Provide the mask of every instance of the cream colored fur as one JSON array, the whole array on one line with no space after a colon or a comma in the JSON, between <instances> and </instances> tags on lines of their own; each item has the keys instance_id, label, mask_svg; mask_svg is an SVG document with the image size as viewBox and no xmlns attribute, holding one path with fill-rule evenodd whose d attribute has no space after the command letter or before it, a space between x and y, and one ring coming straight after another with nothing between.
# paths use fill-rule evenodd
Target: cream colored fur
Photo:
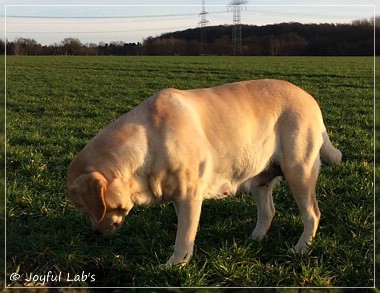
<instances>
[{"instance_id":1,"label":"cream colored fur","mask_svg":"<svg viewBox=\"0 0 380 293\"><path fill-rule=\"evenodd\" d=\"M227 84L213 88L189 90L166 89L149 98L108 126L95 136L73 160L69 168L67 178L70 199L79 210L90 215L94 229L104 234L110 234L118 229L133 206L151 204L166 200L174 203L178 219L178 227L174 252L167 264L185 263L191 258L203 200L231 196L241 191L252 192L257 202L257 224L251 236L255 240L264 237L268 230L275 212L272 196L272 190L279 176L284 176L300 209L304 230L294 250L300 252L308 249L316 232L320 217L315 191L321 158L334 165L341 161L341 152L332 146L326 131L321 112L315 100L303 90L288 82L277 80L257 80Z\"/></svg>"}]
</instances>

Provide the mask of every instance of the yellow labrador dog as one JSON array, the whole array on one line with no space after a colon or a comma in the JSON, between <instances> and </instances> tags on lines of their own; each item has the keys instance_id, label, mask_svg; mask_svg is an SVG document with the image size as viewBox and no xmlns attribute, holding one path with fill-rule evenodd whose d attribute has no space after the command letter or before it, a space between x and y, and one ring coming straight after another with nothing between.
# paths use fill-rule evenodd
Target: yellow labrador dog
<instances>
[{"instance_id":1,"label":"yellow labrador dog","mask_svg":"<svg viewBox=\"0 0 380 293\"><path fill-rule=\"evenodd\" d=\"M178 219L178 226L174 252L168 261L168 265L188 262L192 254L203 201L210 198L222 198L234 195L239 191L252 192L257 203L257 224L251 235L252 239L260 239L267 233L275 212L272 196L272 190L279 176L283 176L287 182L301 213L304 230L294 249L297 253L308 250L319 224L320 214L315 191L320 165L320 157L328 163L337 164L341 161L342 153L332 145L327 134L320 109L314 98L298 87L288 82L279 80L255 80L228 84L212 88L189 90L166 89L149 98L105 128L91 140L73 160L67 174L69 198L79 211L89 214L94 230L106 235L116 231L134 205L150 205L164 200L173 201Z\"/></svg>"}]
</instances>

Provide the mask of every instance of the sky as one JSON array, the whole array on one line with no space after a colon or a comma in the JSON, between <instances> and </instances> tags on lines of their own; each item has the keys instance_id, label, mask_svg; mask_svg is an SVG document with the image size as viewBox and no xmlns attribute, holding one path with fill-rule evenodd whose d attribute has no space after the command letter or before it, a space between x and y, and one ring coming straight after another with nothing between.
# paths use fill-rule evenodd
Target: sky
<instances>
[{"instance_id":1,"label":"sky","mask_svg":"<svg viewBox=\"0 0 380 293\"><path fill-rule=\"evenodd\" d=\"M0 0L4 9L0 13L0 21L5 24L0 27L0 39L14 40L21 37L33 39L44 45L58 44L65 38L77 38L84 44L106 42L141 42L149 36L158 36L163 33L197 27L201 19L200 14L202 10L202 0L107 0L33 0ZM376 15L376 5L378 0L361 0L359 5L357 0L247 0L241 7L241 24L261 25L285 22L316 23L350 23L354 20L363 19L370 19ZM211 26L217 25L232 24L232 12L227 8L232 0L205 0L206 18Z\"/></svg>"}]
</instances>

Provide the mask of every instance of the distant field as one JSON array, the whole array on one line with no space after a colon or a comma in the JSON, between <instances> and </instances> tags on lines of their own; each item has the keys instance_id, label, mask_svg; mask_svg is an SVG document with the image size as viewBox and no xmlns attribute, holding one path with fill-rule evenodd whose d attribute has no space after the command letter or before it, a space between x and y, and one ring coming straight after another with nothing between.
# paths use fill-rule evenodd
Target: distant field
<instances>
[{"instance_id":1,"label":"distant field","mask_svg":"<svg viewBox=\"0 0 380 293\"><path fill-rule=\"evenodd\" d=\"M7 231L7 285L12 286L116 286L120 287L177 286L275 287L279 286L368 287L374 285L374 258L373 113L373 58L360 57L96 57L7 57ZM74 155L102 128L157 91L169 87L185 89L214 86L228 82L259 78L273 78L289 80L312 94L320 104L331 140L343 152L344 162L335 168L323 164L317 190L322 219L310 255L298 256L290 255L287 250L295 244L302 231L302 224L297 207L285 182L276 188L274 198L277 212L267 239L261 243L248 240L256 221L256 206L252 196L247 194L234 198L204 203L194 257L186 268L163 269L159 266L171 255L170 246L174 244L176 225L175 211L171 204L148 208L134 208L118 234L108 239L93 235L88 218L76 212L66 198L66 170ZM58 279L28 281L29 277L50 275Z\"/></svg>"}]
</instances>

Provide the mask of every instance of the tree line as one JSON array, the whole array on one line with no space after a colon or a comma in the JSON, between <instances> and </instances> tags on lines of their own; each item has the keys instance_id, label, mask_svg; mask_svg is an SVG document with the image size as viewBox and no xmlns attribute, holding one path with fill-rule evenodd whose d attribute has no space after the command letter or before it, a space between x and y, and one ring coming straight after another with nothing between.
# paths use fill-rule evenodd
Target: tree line
<instances>
[{"instance_id":1,"label":"tree line","mask_svg":"<svg viewBox=\"0 0 380 293\"><path fill-rule=\"evenodd\" d=\"M315 24L285 23L261 26L251 25L241 25L242 43L242 55L273 56L311 55L315 56L338 55L356 56L374 55L374 20L360 20L347 24ZM206 54L211 55L232 55L232 25L221 25L202 28L196 28L170 33L165 33L158 37L149 37L138 43L113 42L109 43L100 42L99 44L91 43L84 44L77 38L66 38L61 42L46 46L41 45L35 39L19 38L6 44L0 39L0 53L4 54L5 46L7 55L102 55L107 56L112 55L119 56L134 55L177 55L181 56ZM375 39L378 39L379 30L376 30ZM201 43L201 35L203 40Z\"/></svg>"}]
</instances>

